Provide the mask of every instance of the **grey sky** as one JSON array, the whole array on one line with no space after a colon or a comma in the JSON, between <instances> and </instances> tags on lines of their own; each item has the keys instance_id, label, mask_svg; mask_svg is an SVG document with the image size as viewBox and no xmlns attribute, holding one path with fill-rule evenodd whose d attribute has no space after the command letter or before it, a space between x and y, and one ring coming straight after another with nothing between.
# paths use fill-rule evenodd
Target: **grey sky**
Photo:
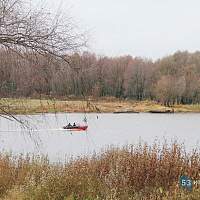
<instances>
[{"instance_id":1,"label":"grey sky","mask_svg":"<svg viewBox=\"0 0 200 200\"><path fill-rule=\"evenodd\" d=\"M185 50L194 51L200 49L200 0L68 0L62 4L63 11L71 6L70 11L73 18L84 28L90 30L91 39L90 42L90 51L94 51L98 54L111 56L128 55L154 58L162 57L172 53L178 50ZM46 0L52 3L56 1L50 0Z\"/></svg>"}]
</instances>

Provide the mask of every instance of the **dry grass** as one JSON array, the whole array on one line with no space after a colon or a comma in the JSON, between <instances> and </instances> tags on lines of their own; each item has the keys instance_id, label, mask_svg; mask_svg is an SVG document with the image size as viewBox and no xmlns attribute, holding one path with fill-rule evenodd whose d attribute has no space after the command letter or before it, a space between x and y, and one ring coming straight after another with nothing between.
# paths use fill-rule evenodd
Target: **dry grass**
<instances>
[{"instance_id":1,"label":"dry grass","mask_svg":"<svg viewBox=\"0 0 200 200\"><path fill-rule=\"evenodd\" d=\"M0 99L0 105L7 111L13 114L34 114L38 113L71 112L108 112L106 113L125 111L149 112L150 110L163 111L171 109L155 102L151 101L140 101L124 100L122 101L118 99L114 98L105 98L97 100L91 99L87 101L81 100L48 100L42 99L44 100L36 99ZM175 105L173 108L175 112L200 112L200 105Z\"/></svg>"},{"instance_id":2,"label":"dry grass","mask_svg":"<svg viewBox=\"0 0 200 200\"><path fill-rule=\"evenodd\" d=\"M87 200L102 199L156 199L200 199L200 188L194 187L192 192L186 191L179 187L178 183L180 175L187 175L194 180L200 179L200 157L199 152L195 151L189 154L185 154L184 147L175 143L169 146L165 144L161 146L156 144L150 147L146 145L128 146L121 149L110 149L104 152L99 155L95 155L91 158L79 158L70 161L64 165L54 164L49 164L48 158L38 158L22 157L14 158L11 156L1 155L0 160L0 194L3 200L20 199L40 200L49 199L62 200L83 199Z\"/></svg>"}]
</instances>

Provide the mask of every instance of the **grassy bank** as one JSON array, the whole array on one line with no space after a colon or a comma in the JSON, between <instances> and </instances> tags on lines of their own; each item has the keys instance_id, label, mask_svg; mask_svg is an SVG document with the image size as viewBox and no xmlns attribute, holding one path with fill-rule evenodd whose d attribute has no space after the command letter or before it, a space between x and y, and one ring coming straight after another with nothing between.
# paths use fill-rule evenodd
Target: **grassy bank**
<instances>
[{"instance_id":1,"label":"grassy bank","mask_svg":"<svg viewBox=\"0 0 200 200\"><path fill-rule=\"evenodd\" d=\"M8 200L18 199L19 200L27 199L36 200L53 199L58 200L67 200L82 199L86 200L109 199L119 200L130 199L184 199L200 199L200 186L194 186L192 192L179 187L179 176L186 175L195 180L200 180L200 157L199 152L194 152L190 154L186 154L182 146L175 143L169 146L165 144L161 146L155 144L150 147L146 145L127 146L122 149L110 149L104 152L99 155L95 155L91 158L80 158L70 161L64 165L54 164L49 164L48 159L46 158L15 157L0 154L0 193L1 199Z\"/></svg>"},{"instance_id":2,"label":"grassy bank","mask_svg":"<svg viewBox=\"0 0 200 200\"><path fill-rule=\"evenodd\" d=\"M2 105L4 110L14 114L33 114L37 113L66 112L104 112L108 113L117 112L144 112L155 111L162 112L168 110L176 112L200 112L200 105L194 104L196 105L174 105L173 108L166 107L162 105L152 101L139 101L125 100L121 101L114 98L106 98L108 99L92 100L85 101L83 100L51 100L29 99L0 99L0 108ZM0 113L3 113L1 109Z\"/></svg>"}]
</instances>

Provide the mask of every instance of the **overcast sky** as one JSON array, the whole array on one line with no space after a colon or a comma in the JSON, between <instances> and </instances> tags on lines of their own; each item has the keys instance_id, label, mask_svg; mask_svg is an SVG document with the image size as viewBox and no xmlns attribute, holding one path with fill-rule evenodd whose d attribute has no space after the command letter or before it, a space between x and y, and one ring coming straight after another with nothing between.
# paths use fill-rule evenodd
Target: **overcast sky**
<instances>
[{"instance_id":1,"label":"overcast sky","mask_svg":"<svg viewBox=\"0 0 200 200\"><path fill-rule=\"evenodd\" d=\"M63 11L70 9L71 15L79 24L84 29L90 30L90 51L94 51L98 54L111 56L128 55L146 57L155 59L161 57L171 54L178 50L184 50L193 51L200 50L200 0L69 0L65 1L63 0L62 7ZM55 6L55 1L53 0L46 0L50 3ZM56 1L58 5L59 0Z\"/></svg>"}]
</instances>

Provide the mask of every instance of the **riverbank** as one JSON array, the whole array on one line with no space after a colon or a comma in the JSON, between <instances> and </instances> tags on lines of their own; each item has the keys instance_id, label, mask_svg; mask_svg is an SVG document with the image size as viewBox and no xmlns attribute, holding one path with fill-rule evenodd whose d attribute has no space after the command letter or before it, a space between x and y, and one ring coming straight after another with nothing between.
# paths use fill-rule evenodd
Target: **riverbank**
<instances>
[{"instance_id":1,"label":"riverbank","mask_svg":"<svg viewBox=\"0 0 200 200\"><path fill-rule=\"evenodd\" d=\"M180 176L185 175L191 178L191 180L200 180L199 172L200 166L200 156L198 152L194 151L190 154L185 153L183 146L176 143L169 145L165 144L161 145L157 144L150 146L146 144L142 144L126 146L122 149L109 149L103 152L99 155L95 155L91 158L78 158L73 160L69 160L65 165L57 164L49 164L48 158L44 157L32 157L26 156L14 157L0 153L0 199L5 200L42 199L63 199L67 200L80 199L89 199L93 200L102 199L147 199L156 199L160 200L175 199L192 199L196 200L200 198L200 185L193 185L192 192L179 186Z\"/></svg>"},{"instance_id":2,"label":"riverbank","mask_svg":"<svg viewBox=\"0 0 200 200\"><path fill-rule=\"evenodd\" d=\"M0 113L8 112L14 114L30 114L45 113L66 112L70 113L75 112L91 112L114 113L136 113L140 112L163 113L170 113L174 112L177 113L181 112L188 113L200 113L200 104L190 105L175 105L172 107L167 107L153 101L142 101L124 100L120 100L113 98L102 99L96 100L63 100L29 99L16 99L4 98L0 100L0 109L1 107Z\"/></svg>"}]
</instances>

